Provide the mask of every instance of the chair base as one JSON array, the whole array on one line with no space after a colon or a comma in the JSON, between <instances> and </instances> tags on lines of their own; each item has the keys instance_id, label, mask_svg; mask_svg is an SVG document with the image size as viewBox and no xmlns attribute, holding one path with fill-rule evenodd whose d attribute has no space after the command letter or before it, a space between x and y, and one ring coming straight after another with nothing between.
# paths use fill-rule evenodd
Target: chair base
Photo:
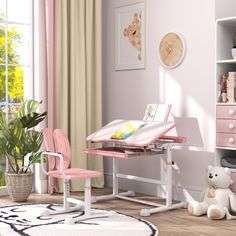
<instances>
[{"instance_id":1,"label":"chair base","mask_svg":"<svg viewBox=\"0 0 236 236\"><path fill-rule=\"evenodd\" d=\"M75 218L66 218L65 220L65 224L69 224L69 225L78 223L79 222L86 220L98 218L107 217L116 217L117 215L117 213L115 211L111 211L107 212L102 210L92 209L90 214L85 214L79 217Z\"/></svg>"},{"instance_id":2,"label":"chair base","mask_svg":"<svg viewBox=\"0 0 236 236\"><path fill-rule=\"evenodd\" d=\"M84 206L82 205L77 205L72 207L66 208L63 207L59 210L53 211L51 210L43 209L40 214L41 217L43 217L51 215L55 215L67 213L76 211L80 210L84 210Z\"/></svg>"}]
</instances>

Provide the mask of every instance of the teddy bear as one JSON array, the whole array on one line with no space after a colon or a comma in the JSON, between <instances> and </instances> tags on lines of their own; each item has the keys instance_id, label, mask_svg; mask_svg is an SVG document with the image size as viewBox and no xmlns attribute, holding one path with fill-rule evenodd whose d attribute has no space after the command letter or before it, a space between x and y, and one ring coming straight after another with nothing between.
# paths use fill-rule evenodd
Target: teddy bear
<instances>
[{"instance_id":1,"label":"teddy bear","mask_svg":"<svg viewBox=\"0 0 236 236\"><path fill-rule=\"evenodd\" d=\"M202 215L207 214L208 218L213 219L223 219L225 216L227 220L236 219L236 216L230 214L232 213L236 213L236 195L228 188L233 182L231 178L229 168L227 168L216 166L214 167L210 165L207 169L207 176L208 188L205 192L203 201L199 202L194 200L189 202L188 206L188 210L190 214L197 216L201 216Z\"/></svg>"},{"instance_id":2,"label":"teddy bear","mask_svg":"<svg viewBox=\"0 0 236 236\"><path fill-rule=\"evenodd\" d=\"M138 12L134 13L134 17L132 22L125 28L124 27L123 35L126 37L128 37L129 42L135 47L138 52L138 60L141 60L141 13L136 13Z\"/></svg>"}]
</instances>

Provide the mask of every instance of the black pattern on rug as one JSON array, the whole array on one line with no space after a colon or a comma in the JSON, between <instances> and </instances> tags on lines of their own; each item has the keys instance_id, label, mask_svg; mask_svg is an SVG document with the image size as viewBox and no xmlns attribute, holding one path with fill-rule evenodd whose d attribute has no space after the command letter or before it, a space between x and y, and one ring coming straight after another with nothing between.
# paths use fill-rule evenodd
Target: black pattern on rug
<instances>
[{"instance_id":1,"label":"black pattern on rug","mask_svg":"<svg viewBox=\"0 0 236 236\"><path fill-rule=\"evenodd\" d=\"M40 216L40 212L44 209L49 209L54 211L62 205L50 204L46 204L42 205L23 205L0 207L0 236L12 236L10 235L31 236L38 235L43 230L43 236L52 235L63 235L64 230L66 235L68 231L70 235L95 235L90 232L96 232L96 235L113 235L126 235L131 236L133 235L154 236L158 235L158 230L154 225L147 221L136 217L121 213L119 213L114 217L110 217L106 216L97 218L92 217L88 219L77 222L75 225L65 225L65 218L77 218L84 215L84 211L77 211L65 214L60 214L51 216Z\"/></svg>"}]
</instances>

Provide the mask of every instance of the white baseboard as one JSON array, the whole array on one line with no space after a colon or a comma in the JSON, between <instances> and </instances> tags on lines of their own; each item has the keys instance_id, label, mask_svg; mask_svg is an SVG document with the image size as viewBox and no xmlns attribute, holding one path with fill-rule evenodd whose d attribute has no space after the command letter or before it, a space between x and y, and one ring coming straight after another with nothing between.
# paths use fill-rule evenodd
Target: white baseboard
<instances>
[{"instance_id":1,"label":"white baseboard","mask_svg":"<svg viewBox=\"0 0 236 236\"><path fill-rule=\"evenodd\" d=\"M39 163L36 163L34 167L35 178L34 185L34 189L36 193L41 193L39 194L47 193L47 188L48 184L47 177L42 171ZM44 163L44 167L46 170L46 163Z\"/></svg>"},{"instance_id":2,"label":"white baseboard","mask_svg":"<svg viewBox=\"0 0 236 236\"><path fill-rule=\"evenodd\" d=\"M47 193L47 189L48 181L46 180L37 180L39 181L35 181L34 191L37 193L38 193L42 194Z\"/></svg>"},{"instance_id":3,"label":"white baseboard","mask_svg":"<svg viewBox=\"0 0 236 236\"><path fill-rule=\"evenodd\" d=\"M0 196L3 196L8 195L7 187L0 187Z\"/></svg>"},{"instance_id":4,"label":"white baseboard","mask_svg":"<svg viewBox=\"0 0 236 236\"><path fill-rule=\"evenodd\" d=\"M143 193L145 194L157 196L165 198L166 193L165 188L166 190L165 185L161 186L157 186L154 184L135 181L124 179L120 179L119 177L119 188L125 190L132 190L139 193ZM200 200L202 196L203 189L197 188L198 187L186 186L173 186L173 199L176 200L181 201L185 201L189 202L191 199ZM105 185L107 187L112 187L112 173L104 173Z\"/></svg>"}]
</instances>

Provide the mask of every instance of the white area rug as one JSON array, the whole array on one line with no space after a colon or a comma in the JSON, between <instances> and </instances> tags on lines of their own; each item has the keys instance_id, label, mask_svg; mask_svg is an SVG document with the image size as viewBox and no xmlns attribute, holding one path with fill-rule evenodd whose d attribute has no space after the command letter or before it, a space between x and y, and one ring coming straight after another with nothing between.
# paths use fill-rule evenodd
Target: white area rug
<instances>
[{"instance_id":1,"label":"white area rug","mask_svg":"<svg viewBox=\"0 0 236 236\"><path fill-rule=\"evenodd\" d=\"M113 217L107 217L85 220L73 225L68 225L64 223L64 219L68 217L73 217L75 218L80 216L85 213L77 211L72 213L43 217L39 217L42 209L47 208L52 210L57 208L59 205L46 204L42 205L24 205L1 207L0 210L0 236L50 236L54 235L57 236L75 236L73 235L82 236L154 236L158 235L158 231L156 227L148 221L120 213Z\"/></svg>"}]
</instances>

